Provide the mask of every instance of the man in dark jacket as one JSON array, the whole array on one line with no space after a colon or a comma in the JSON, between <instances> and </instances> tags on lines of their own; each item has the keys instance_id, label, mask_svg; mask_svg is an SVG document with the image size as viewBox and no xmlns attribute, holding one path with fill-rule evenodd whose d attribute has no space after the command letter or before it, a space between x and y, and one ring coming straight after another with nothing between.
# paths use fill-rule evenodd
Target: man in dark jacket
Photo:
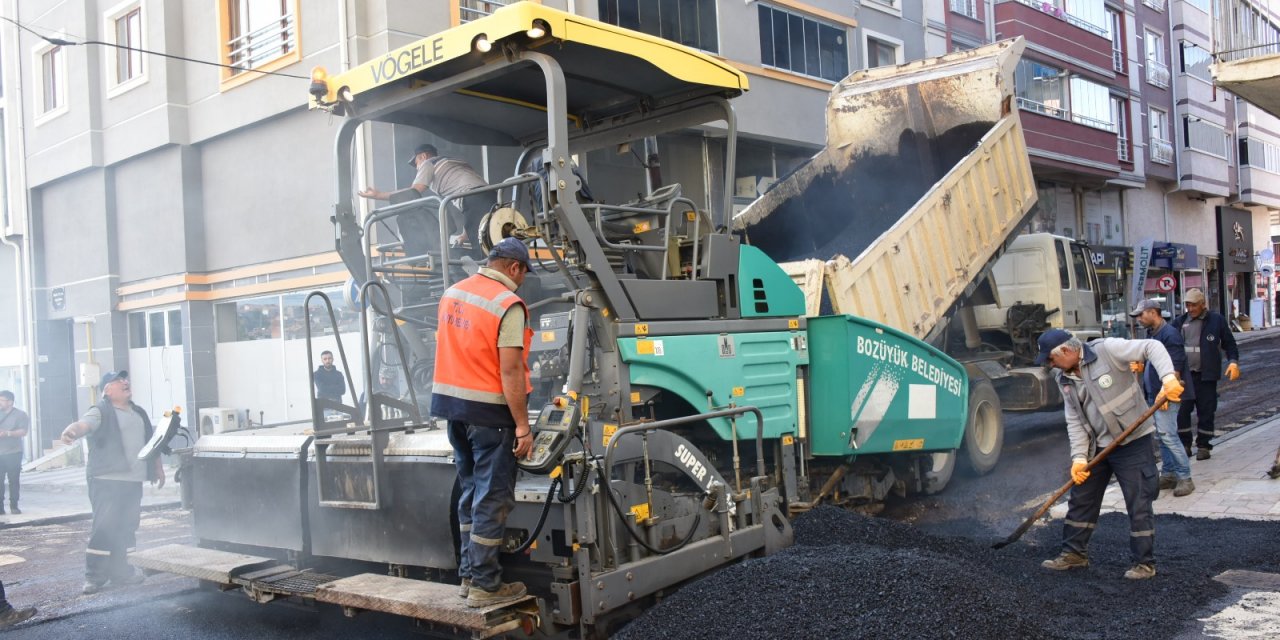
<instances>
[{"instance_id":1,"label":"man in dark jacket","mask_svg":"<svg viewBox=\"0 0 1280 640\"><path fill-rule=\"evenodd\" d=\"M152 425L145 411L131 402L131 388L127 371L112 371L103 375L100 386L103 398L77 421L69 425L61 435L61 443L70 444L80 437L88 436L88 461L86 469L93 520L86 552L86 580L82 592L87 595L99 592L110 582L114 585L133 585L145 580L127 564L127 554L136 545L136 533L140 520L143 481L151 481L158 489L164 486L164 475L159 456L141 461L138 454L152 436Z\"/></svg>"},{"instance_id":2,"label":"man in dark jacket","mask_svg":"<svg viewBox=\"0 0 1280 640\"><path fill-rule=\"evenodd\" d=\"M1195 488L1190 471L1189 458L1177 434L1176 418L1181 402L1168 402L1155 413L1156 433L1161 446L1161 464L1160 489L1173 489L1174 497L1183 497L1193 492ZM1164 320L1162 307L1155 299L1141 301L1129 315L1136 318L1148 330L1149 338L1162 342L1181 381L1187 385L1185 352L1181 333ZM1144 372L1143 386L1148 406L1153 403L1162 386L1154 368L1147 366L1149 362L1135 362L1130 365L1135 372Z\"/></svg>"},{"instance_id":3,"label":"man in dark jacket","mask_svg":"<svg viewBox=\"0 0 1280 640\"><path fill-rule=\"evenodd\" d=\"M346 391L346 384L345 375L333 363L334 358L332 352L325 350L321 354L322 365L316 369L313 375L313 379L318 397L324 399L340 402Z\"/></svg>"},{"instance_id":4,"label":"man in dark jacket","mask_svg":"<svg viewBox=\"0 0 1280 640\"><path fill-rule=\"evenodd\" d=\"M1230 380L1236 380L1240 374L1238 363L1239 355L1237 344L1224 316L1206 308L1205 297L1201 289L1190 289L1185 296L1186 312L1172 322L1173 327L1181 332L1184 342L1189 373L1187 401L1181 404L1177 419L1179 437L1189 453L1192 440L1191 415L1193 411L1198 415L1195 440L1197 447L1196 460L1205 460L1211 457L1211 440L1215 434L1214 419L1218 401L1217 383L1224 375ZM1224 373L1222 366L1223 351L1228 363Z\"/></svg>"}]
</instances>

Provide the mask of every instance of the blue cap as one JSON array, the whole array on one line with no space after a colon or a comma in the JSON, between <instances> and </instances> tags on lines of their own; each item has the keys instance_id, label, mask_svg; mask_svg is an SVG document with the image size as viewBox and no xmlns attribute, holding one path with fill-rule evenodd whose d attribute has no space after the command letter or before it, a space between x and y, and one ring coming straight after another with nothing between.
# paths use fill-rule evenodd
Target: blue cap
<instances>
[{"instance_id":1,"label":"blue cap","mask_svg":"<svg viewBox=\"0 0 1280 640\"><path fill-rule=\"evenodd\" d=\"M101 379L98 389L101 391L109 384L115 381L128 379L129 375L127 370L121 370L119 371L111 371L104 374Z\"/></svg>"},{"instance_id":2,"label":"blue cap","mask_svg":"<svg viewBox=\"0 0 1280 640\"><path fill-rule=\"evenodd\" d=\"M1050 354L1054 349L1072 339L1072 334L1062 329L1051 329L1041 335L1038 339L1039 352L1034 362L1036 366L1043 366L1047 361Z\"/></svg>"},{"instance_id":3,"label":"blue cap","mask_svg":"<svg viewBox=\"0 0 1280 640\"><path fill-rule=\"evenodd\" d=\"M514 260L523 264L527 270L532 271L529 252L525 244L516 238L509 237L503 239L494 245L487 256L490 261L496 258L506 258Z\"/></svg>"}]
</instances>

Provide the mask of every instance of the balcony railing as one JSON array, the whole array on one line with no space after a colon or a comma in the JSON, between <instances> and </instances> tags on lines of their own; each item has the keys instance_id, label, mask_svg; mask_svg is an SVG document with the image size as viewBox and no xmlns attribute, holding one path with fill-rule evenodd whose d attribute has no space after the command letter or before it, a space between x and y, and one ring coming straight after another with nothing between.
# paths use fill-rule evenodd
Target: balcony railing
<instances>
[{"instance_id":1,"label":"balcony railing","mask_svg":"<svg viewBox=\"0 0 1280 640\"><path fill-rule=\"evenodd\" d=\"M1168 66L1162 62L1149 59L1146 62L1146 80L1151 84L1163 88L1168 88L1170 80L1170 71Z\"/></svg>"},{"instance_id":2,"label":"balcony railing","mask_svg":"<svg viewBox=\"0 0 1280 640\"><path fill-rule=\"evenodd\" d=\"M459 14L460 22L464 23L484 17L491 14L498 9L510 3L513 0L462 0L459 4Z\"/></svg>"},{"instance_id":3,"label":"balcony railing","mask_svg":"<svg viewBox=\"0 0 1280 640\"><path fill-rule=\"evenodd\" d=\"M1151 158L1153 162L1169 165L1173 163L1173 146L1170 141L1158 138L1150 138Z\"/></svg>"},{"instance_id":4,"label":"balcony railing","mask_svg":"<svg viewBox=\"0 0 1280 640\"><path fill-rule=\"evenodd\" d=\"M285 14L256 30L230 39L226 46L228 63L236 68L232 73L239 73L243 70L256 68L267 62L291 52L296 48L296 17L291 14Z\"/></svg>"},{"instance_id":5,"label":"balcony railing","mask_svg":"<svg viewBox=\"0 0 1280 640\"><path fill-rule=\"evenodd\" d=\"M1165 0L1143 0L1143 4L1150 8L1161 12L1165 11L1166 5Z\"/></svg>"},{"instance_id":6,"label":"balcony railing","mask_svg":"<svg viewBox=\"0 0 1280 640\"><path fill-rule=\"evenodd\" d=\"M1117 156L1119 161L1126 162L1131 162L1131 155L1128 137L1117 137Z\"/></svg>"},{"instance_id":7,"label":"balcony railing","mask_svg":"<svg viewBox=\"0 0 1280 640\"><path fill-rule=\"evenodd\" d=\"M1112 63L1113 61L1113 70L1119 73L1126 73L1127 71L1125 63L1126 63L1124 51L1118 48L1113 48Z\"/></svg>"},{"instance_id":8,"label":"balcony railing","mask_svg":"<svg viewBox=\"0 0 1280 640\"><path fill-rule=\"evenodd\" d=\"M1271 9L1262 0L1215 0L1215 8L1212 12L1214 33L1214 59L1218 62L1226 62L1280 53L1280 26Z\"/></svg>"},{"instance_id":9,"label":"balcony railing","mask_svg":"<svg viewBox=\"0 0 1280 640\"><path fill-rule=\"evenodd\" d=\"M1066 120L1068 118L1068 114L1066 110L1030 100L1022 97L1018 97L1017 102L1020 109L1031 111L1050 117Z\"/></svg>"}]
</instances>

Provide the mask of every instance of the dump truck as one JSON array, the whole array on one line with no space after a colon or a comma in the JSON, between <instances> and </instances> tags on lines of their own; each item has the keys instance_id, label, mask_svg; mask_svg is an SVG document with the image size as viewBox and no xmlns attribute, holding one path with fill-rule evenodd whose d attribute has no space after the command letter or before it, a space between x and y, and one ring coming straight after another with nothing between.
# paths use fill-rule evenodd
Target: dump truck
<instances>
[{"instance_id":1,"label":"dump truck","mask_svg":"<svg viewBox=\"0 0 1280 640\"><path fill-rule=\"evenodd\" d=\"M528 636L604 638L672 589L731 563L776 552L793 541L789 517L823 503L874 511L889 494L941 490L970 420L970 377L962 364L914 335L859 314L807 314L804 294L775 258L731 230L731 189L718 213L685 195L680 184L659 184L633 201L615 204L587 200L574 158L703 125L719 126L726 137L715 180L721 188L735 177L737 126L731 101L748 90L747 76L723 60L664 40L529 2L518 2L335 75L316 69L310 88L309 107L336 121L334 226L337 250L352 275L361 321L363 370L395 366L411 384L405 398L362 380L369 401L361 407L313 396L311 423L205 435L180 453L183 498L192 510L194 545L168 545L135 552L129 560L140 568L194 577L264 602L292 599L410 617L434 634L463 637ZM530 593L517 601L473 609L457 596L458 494L453 454L444 430L423 411L429 397L440 294L478 267L456 242L456 198L483 193L501 193L501 204L465 235L483 248L508 237L527 242L537 263L521 288L535 335L529 355L535 456L523 462L501 546L505 578L524 581ZM520 150L510 177L451 197L408 198L359 216L352 181L357 131L368 121L412 127L461 145L494 145ZM1003 43L900 73L905 84L992 82L994 89L973 98L981 118L1016 132L1016 121L1005 118L1016 43ZM308 294L306 331L336 319L326 294ZM880 127L864 135L897 140L902 132Z\"/></svg>"},{"instance_id":2,"label":"dump truck","mask_svg":"<svg viewBox=\"0 0 1280 640\"><path fill-rule=\"evenodd\" d=\"M805 292L807 316L828 312L852 315L887 325L942 349L964 365L969 379L969 418L960 459L976 473L986 473L997 465L1003 441L1002 409L1038 409L1062 403L1048 371L1032 365L1038 336L1050 327L1069 328L1085 339L1102 335L1097 279L1084 244L1046 233L1016 235L1027 226L1037 194L1017 110L1011 106L1012 66L1021 54L1022 41L1010 41L979 50L856 73L832 88L828 99L826 146L733 217L748 242L779 262Z\"/></svg>"}]
</instances>

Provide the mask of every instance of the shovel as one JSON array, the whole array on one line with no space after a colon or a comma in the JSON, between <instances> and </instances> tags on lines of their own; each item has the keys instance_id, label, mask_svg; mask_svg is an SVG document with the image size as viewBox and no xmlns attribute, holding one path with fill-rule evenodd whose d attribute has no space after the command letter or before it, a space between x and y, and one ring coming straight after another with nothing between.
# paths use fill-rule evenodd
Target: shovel
<instances>
[{"instance_id":1,"label":"shovel","mask_svg":"<svg viewBox=\"0 0 1280 640\"><path fill-rule=\"evenodd\" d=\"M1087 463L1085 471L1091 470L1111 453L1143 423L1152 417L1157 409L1163 406L1166 402L1165 394L1161 392L1155 400L1154 404L1145 411L1142 416L1130 425L1106 447ZM1018 540L1032 525L1039 518L1045 513L1075 484L1073 479L1069 481L1059 489L1032 515L1017 528L1008 538L992 545L992 549L1000 549Z\"/></svg>"}]
</instances>

